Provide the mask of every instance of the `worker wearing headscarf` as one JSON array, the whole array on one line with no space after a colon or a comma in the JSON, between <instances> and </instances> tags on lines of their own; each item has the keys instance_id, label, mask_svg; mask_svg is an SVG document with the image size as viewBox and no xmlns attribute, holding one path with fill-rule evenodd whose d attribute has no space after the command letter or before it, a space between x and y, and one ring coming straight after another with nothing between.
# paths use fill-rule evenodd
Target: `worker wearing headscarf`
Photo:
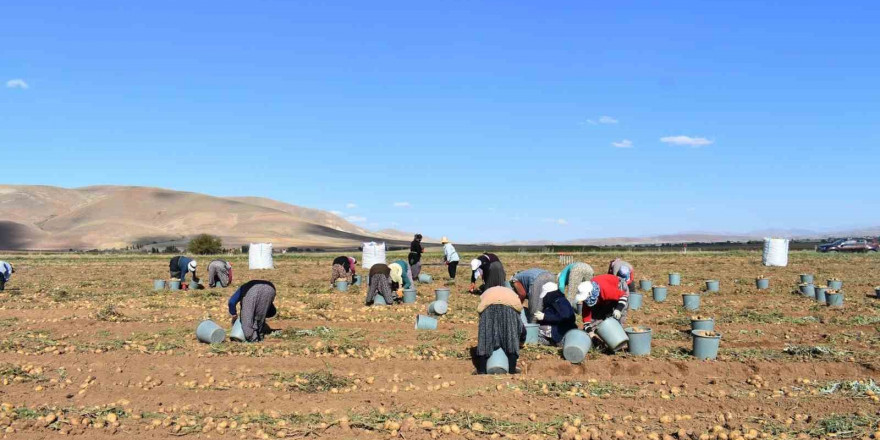
<instances>
[{"instance_id":1,"label":"worker wearing headscarf","mask_svg":"<svg viewBox=\"0 0 880 440\"><path fill-rule=\"evenodd\" d=\"M186 280L186 275L191 272L193 281L198 282L199 280L196 275L197 262L194 260L184 256L176 256L171 259L169 264L170 270L170 275L172 279L178 279L182 282Z\"/></svg>"},{"instance_id":2,"label":"worker wearing headscarf","mask_svg":"<svg viewBox=\"0 0 880 440\"><path fill-rule=\"evenodd\" d=\"M496 254L486 252L470 262L472 272L471 279L471 283L469 291L472 293L480 293L490 288L507 285L507 280L503 265ZM477 291L476 284L476 279L482 278L484 284Z\"/></svg>"},{"instance_id":3,"label":"worker wearing headscarf","mask_svg":"<svg viewBox=\"0 0 880 440\"><path fill-rule=\"evenodd\" d=\"M265 320L278 314L274 302L276 291L274 284L264 280L253 280L244 284L229 298L228 305L233 324L236 319L240 319L245 338L249 342L254 342L262 340L264 335L270 333L272 329L266 324ZM236 310L239 303L241 311Z\"/></svg>"},{"instance_id":4,"label":"worker wearing headscarf","mask_svg":"<svg viewBox=\"0 0 880 440\"><path fill-rule=\"evenodd\" d=\"M408 255L408 262L411 268L412 276L417 279L419 276L421 269L421 259L424 248L421 243L423 238L421 234L415 234L414 238L410 245L410 251Z\"/></svg>"},{"instance_id":5,"label":"worker wearing headscarf","mask_svg":"<svg viewBox=\"0 0 880 440\"><path fill-rule=\"evenodd\" d=\"M339 256L334 259L332 263L330 286L334 286L337 280L341 279L350 283L352 283L352 279L356 272L356 265L357 261L355 258L346 256Z\"/></svg>"},{"instance_id":6,"label":"worker wearing headscarf","mask_svg":"<svg viewBox=\"0 0 880 440\"><path fill-rule=\"evenodd\" d=\"M625 323L626 312L628 307L628 289L616 275L608 274L595 276L591 281L581 283L578 287L577 302L583 303L582 313L585 330L592 330L600 322L605 319L612 318L618 320L621 324Z\"/></svg>"},{"instance_id":7,"label":"worker wearing headscarf","mask_svg":"<svg viewBox=\"0 0 880 440\"><path fill-rule=\"evenodd\" d=\"M12 264L4 261L0 261L0 291L3 291L5 289L5 285L11 278L13 273L15 273L15 270Z\"/></svg>"},{"instance_id":8,"label":"worker wearing headscarf","mask_svg":"<svg viewBox=\"0 0 880 440\"><path fill-rule=\"evenodd\" d=\"M440 243L443 245L443 260L447 267L450 280L455 280L455 279L460 258L454 246L450 242L447 237L443 236Z\"/></svg>"},{"instance_id":9,"label":"worker wearing headscarf","mask_svg":"<svg viewBox=\"0 0 880 440\"><path fill-rule=\"evenodd\" d=\"M575 262L566 266L559 274L557 278L557 283L561 291L570 302L573 307L576 305L577 288L579 284L591 280L594 275L594 270L589 264L581 262Z\"/></svg>"},{"instance_id":10,"label":"worker wearing headscarf","mask_svg":"<svg viewBox=\"0 0 880 440\"><path fill-rule=\"evenodd\" d=\"M211 288L218 286L225 288L231 284L233 280L232 265L226 261L217 259L210 262L208 266L208 284Z\"/></svg>"},{"instance_id":11,"label":"worker wearing headscarf","mask_svg":"<svg viewBox=\"0 0 880 440\"><path fill-rule=\"evenodd\" d=\"M575 312L568 300L559 290L557 284L552 282L547 282L541 288L542 310L534 314L539 325L539 341L545 345L557 345L562 341L565 334L570 330L578 328L575 322Z\"/></svg>"},{"instance_id":12,"label":"worker wearing headscarf","mask_svg":"<svg viewBox=\"0 0 880 440\"><path fill-rule=\"evenodd\" d=\"M399 288L408 289L412 288L414 283L413 276L408 263L403 260L398 260L388 265L391 269L391 274L392 282L398 284L393 288L397 289Z\"/></svg>"},{"instance_id":13,"label":"worker wearing headscarf","mask_svg":"<svg viewBox=\"0 0 880 440\"><path fill-rule=\"evenodd\" d=\"M521 303L515 292L509 288L496 286L488 289L481 294L480 303L477 309L479 315L478 340L475 359L478 374L487 374L487 360L498 348L502 349L507 356L509 364L509 373L515 375L520 345L525 339L525 327L520 318Z\"/></svg>"},{"instance_id":14,"label":"worker wearing headscarf","mask_svg":"<svg viewBox=\"0 0 880 440\"><path fill-rule=\"evenodd\" d=\"M635 291L634 276L635 276L633 266L629 263L617 257L616 259L611 261L609 265L608 274L615 275L625 280L628 289L631 293Z\"/></svg>"},{"instance_id":15,"label":"worker wearing headscarf","mask_svg":"<svg viewBox=\"0 0 880 440\"><path fill-rule=\"evenodd\" d=\"M387 305L391 305L399 295L392 294L392 282L391 278L392 272L391 266L381 263L377 263L370 268L369 275L369 283L366 295L365 303L368 307L373 304L376 295L381 295L385 301Z\"/></svg>"},{"instance_id":16,"label":"worker wearing headscarf","mask_svg":"<svg viewBox=\"0 0 880 440\"><path fill-rule=\"evenodd\" d=\"M542 285L555 281L556 277L548 271L538 268L532 268L523 271L517 272L510 281L511 286L523 302L528 299L528 305L526 308L526 316L529 323L536 323L535 314L543 309L541 294Z\"/></svg>"}]
</instances>

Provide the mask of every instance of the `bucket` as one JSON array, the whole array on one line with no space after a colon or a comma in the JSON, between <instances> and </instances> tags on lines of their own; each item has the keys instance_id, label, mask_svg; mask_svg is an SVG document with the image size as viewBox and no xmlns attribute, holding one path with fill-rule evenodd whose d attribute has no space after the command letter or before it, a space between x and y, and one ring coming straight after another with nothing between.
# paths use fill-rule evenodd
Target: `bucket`
<instances>
[{"instance_id":1,"label":"bucket","mask_svg":"<svg viewBox=\"0 0 880 440\"><path fill-rule=\"evenodd\" d=\"M665 301L667 294L667 288L662 286L654 286L652 289L653 299L657 302L661 302Z\"/></svg>"},{"instance_id":2,"label":"bucket","mask_svg":"<svg viewBox=\"0 0 880 440\"><path fill-rule=\"evenodd\" d=\"M362 282L362 277L359 275L355 275L352 277L353 285L356 286L360 286Z\"/></svg>"},{"instance_id":3,"label":"bucket","mask_svg":"<svg viewBox=\"0 0 880 440\"><path fill-rule=\"evenodd\" d=\"M384 298L381 294L377 294L374 298L373 306L383 306L388 305Z\"/></svg>"},{"instance_id":4,"label":"bucket","mask_svg":"<svg viewBox=\"0 0 880 440\"><path fill-rule=\"evenodd\" d=\"M720 344L721 334L712 331L702 330L695 330L691 332L693 337L693 354L697 359L706 360L714 360L717 356Z\"/></svg>"},{"instance_id":5,"label":"bucket","mask_svg":"<svg viewBox=\"0 0 880 440\"><path fill-rule=\"evenodd\" d=\"M230 339L241 342L246 342L246 338L241 325L240 319L236 319L235 323L234 323L230 332Z\"/></svg>"},{"instance_id":6,"label":"bucket","mask_svg":"<svg viewBox=\"0 0 880 440\"><path fill-rule=\"evenodd\" d=\"M670 273L669 276L669 283L667 283L671 286L679 286L681 283L681 275L678 273Z\"/></svg>"},{"instance_id":7,"label":"bucket","mask_svg":"<svg viewBox=\"0 0 880 440\"><path fill-rule=\"evenodd\" d=\"M574 364L578 364L581 363L592 346L592 341L589 335L582 330L576 329L572 329L567 332L563 339L563 357L568 361Z\"/></svg>"},{"instance_id":8,"label":"bucket","mask_svg":"<svg viewBox=\"0 0 880 440\"><path fill-rule=\"evenodd\" d=\"M173 280L168 283L169 289L173 291L180 290L181 286L181 282L178 280Z\"/></svg>"},{"instance_id":9,"label":"bucket","mask_svg":"<svg viewBox=\"0 0 880 440\"><path fill-rule=\"evenodd\" d=\"M165 280L154 280L154 291L161 291L165 289L166 284Z\"/></svg>"},{"instance_id":10,"label":"bucket","mask_svg":"<svg viewBox=\"0 0 880 440\"><path fill-rule=\"evenodd\" d=\"M418 275L418 281L421 283L425 283L425 284L433 282L432 281L432 277L428 274L423 274L425 273Z\"/></svg>"},{"instance_id":11,"label":"bucket","mask_svg":"<svg viewBox=\"0 0 880 440\"><path fill-rule=\"evenodd\" d=\"M758 290L765 290L769 288L770 280L766 278L760 278L756 279L756 286Z\"/></svg>"},{"instance_id":12,"label":"bucket","mask_svg":"<svg viewBox=\"0 0 880 440\"><path fill-rule=\"evenodd\" d=\"M814 278L812 274L801 274L799 275L800 279L800 283L812 283L814 282Z\"/></svg>"},{"instance_id":13,"label":"bucket","mask_svg":"<svg viewBox=\"0 0 880 440\"><path fill-rule=\"evenodd\" d=\"M691 327L692 331L697 330L703 330L714 331L714 319L712 318L697 319L691 318Z\"/></svg>"},{"instance_id":14,"label":"bucket","mask_svg":"<svg viewBox=\"0 0 880 440\"><path fill-rule=\"evenodd\" d=\"M430 303L428 307L428 313L432 315L445 315L448 310L448 303L445 301L435 301Z\"/></svg>"},{"instance_id":15,"label":"bucket","mask_svg":"<svg viewBox=\"0 0 880 440\"><path fill-rule=\"evenodd\" d=\"M826 293L826 304L831 307L842 307L844 303L843 292L833 293Z\"/></svg>"},{"instance_id":16,"label":"bucket","mask_svg":"<svg viewBox=\"0 0 880 440\"><path fill-rule=\"evenodd\" d=\"M720 287L720 282L717 280L708 280L704 283L706 283L706 288L707 292L718 292Z\"/></svg>"},{"instance_id":17,"label":"bucket","mask_svg":"<svg viewBox=\"0 0 880 440\"><path fill-rule=\"evenodd\" d=\"M631 310L636 310L640 309L643 301L643 295L640 293L633 292L629 294L629 299L628 308Z\"/></svg>"},{"instance_id":18,"label":"bucket","mask_svg":"<svg viewBox=\"0 0 880 440\"><path fill-rule=\"evenodd\" d=\"M700 305L700 295L691 293L691 294L682 294L684 308L688 310L698 310Z\"/></svg>"},{"instance_id":19,"label":"bucket","mask_svg":"<svg viewBox=\"0 0 880 440\"><path fill-rule=\"evenodd\" d=\"M843 285L843 281L840 280L830 279L827 282L828 289L833 290L838 290L842 289Z\"/></svg>"},{"instance_id":20,"label":"bucket","mask_svg":"<svg viewBox=\"0 0 880 440\"><path fill-rule=\"evenodd\" d=\"M418 315L415 322L415 330L436 330L438 322L436 318L424 315Z\"/></svg>"},{"instance_id":21,"label":"bucket","mask_svg":"<svg viewBox=\"0 0 880 440\"><path fill-rule=\"evenodd\" d=\"M200 342L207 343L220 343L224 341L226 336L225 331L219 326L211 320L204 320L197 326L196 333L197 338Z\"/></svg>"},{"instance_id":22,"label":"bucket","mask_svg":"<svg viewBox=\"0 0 880 440\"><path fill-rule=\"evenodd\" d=\"M596 333L612 351L617 351L628 341L628 337L620 323L620 322L612 318L610 319L605 319L596 327Z\"/></svg>"},{"instance_id":23,"label":"bucket","mask_svg":"<svg viewBox=\"0 0 880 440\"><path fill-rule=\"evenodd\" d=\"M493 352L487 361L487 374L509 374L509 361L505 352L499 348Z\"/></svg>"},{"instance_id":24,"label":"bucket","mask_svg":"<svg viewBox=\"0 0 880 440\"><path fill-rule=\"evenodd\" d=\"M349 285L347 281L337 281L336 284L336 289L341 292L344 292L348 290Z\"/></svg>"},{"instance_id":25,"label":"bucket","mask_svg":"<svg viewBox=\"0 0 880 440\"><path fill-rule=\"evenodd\" d=\"M819 286L814 288L815 294L815 299L819 302L826 303L827 299L826 298L826 287L822 286Z\"/></svg>"},{"instance_id":26,"label":"bucket","mask_svg":"<svg viewBox=\"0 0 880 440\"><path fill-rule=\"evenodd\" d=\"M625 331L629 339L628 346L628 352L633 355L640 356L650 355L651 351L651 347L652 333L650 328L636 328L629 327L625 329Z\"/></svg>"},{"instance_id":27,"label":"bucket","mask_svg":"<svg viewBox=\"0 0 880 440\"><path fill-rule=\"evenodd\" d=\"M410 304L415 303L417 298L417 290L415 289L406 289L405 291L404 289L403 303Z\"/></svg>"},{"instance_id":28,"label":"bucket","mask_svg":"<svg viewBox=\"0 0 880 440\"><path fill-rule=\"evenodd\" d=\"M525 344L539 344L539 324L527 323L525 325L526 333Z\"/></svg>"},{"instance_id":29,"label":"bucket","mask_svg":"<svg viewBox=\"0 0 880 440\"><path fill-rule=\"evenodd\" d=\"M438 301L449 301L450 291L448 288L441 288L439 289L435 289L435 299Z\"/></svg>"},{"instance_id":30,"label":"bucket","mask_svg":"<svg viewBox=\"0 0 880 440\"><path fill-rule=\"evenodd\" d=\"M799 286L800 293L804 296L812 298L815 298L815 286L812 284L803 284Z\"/></svg>"},{"instance_id":31,"label":"bucket","mask_svg":"<svg viewBox=\"0 0 880 440\"><path fill-rule=\"evenodd\" d=\"M640 289L644 291L647 291L651 290L652 286L652 281L650 280L643 279L639 281L639 285Z\"/></svg>"}]
</instances>

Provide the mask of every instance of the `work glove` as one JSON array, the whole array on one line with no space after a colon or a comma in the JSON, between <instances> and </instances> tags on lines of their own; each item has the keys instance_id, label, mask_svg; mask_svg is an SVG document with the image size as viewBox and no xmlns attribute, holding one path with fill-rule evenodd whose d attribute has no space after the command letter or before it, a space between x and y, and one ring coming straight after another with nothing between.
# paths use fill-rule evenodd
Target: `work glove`
<instances>
[{"instance_id":1,"label":"work glove","mask_svg":"<svg viewBox=\"0 0 880 440\"><path fill-rule=\"evenodd\" d=\"M619 310L614 310L612 314L612 316L614 319L619 321L620 320L622 316L622 312Z\"/></svg>"},{"instance_id":2,"label":"work glove","mask_svg":"<svg viewBox=\"0 0 880 440\"><path fill-rule=\"evenodd\" d=\"M403 289L398 289L396 292L398 298L402 298L403 296Z\"/></svg>"},{"instance_id":3,"label":"work glove","mask_svg":"<svg viewBox=\"0 0 880 440\"><path fill-rule=\"evenodd\" d=\"M543 312L535 312L534 315L535 319L539 321L543 320L545 315L544 314Z\"/></svg>"}]
</instances>

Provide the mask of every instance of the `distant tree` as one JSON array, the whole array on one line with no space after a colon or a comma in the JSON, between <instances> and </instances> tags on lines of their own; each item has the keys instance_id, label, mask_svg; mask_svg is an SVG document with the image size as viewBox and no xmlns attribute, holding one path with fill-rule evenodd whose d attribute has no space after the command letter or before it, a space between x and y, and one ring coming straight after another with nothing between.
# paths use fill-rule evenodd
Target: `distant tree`
<instances>
[{"instance_id":1,"label":"distant tree","mask_svg":"<svg viewBox=\"0 0 880 440\"><path fill-rule=\"evenodd\" d=\"M178 253L179 251L176 247L172 246L168 245L170 246L166 246L162 252L165 253Z\"/></svg>"},{"instance_id":2,"label":"distant tree","mask_svg":"<svg viewBox=\"0 0 880 440\"><path fill-rule=\"evenodd\" d=\"M188 245L188 251L193 254L205 255L208 254L216 254L222 252L222 240L218 237L207 234L200 234L191 240Z\"/></svg>"},{"instance_id":3,"label":"distant tree","mask_svg":"<svg viewBox=\"0 0 880 440\"><path fill-rule=\"evenodd\" d=\"M151 247L151 253L153 254L157 254L159 253L159 249L155 247Z\"/></svg>"}]
</instances>

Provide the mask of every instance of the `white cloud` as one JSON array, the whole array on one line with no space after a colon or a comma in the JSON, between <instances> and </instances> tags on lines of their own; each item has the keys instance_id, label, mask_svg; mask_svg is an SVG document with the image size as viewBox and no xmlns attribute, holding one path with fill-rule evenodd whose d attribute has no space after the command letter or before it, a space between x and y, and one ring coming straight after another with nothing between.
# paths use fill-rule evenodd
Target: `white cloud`
<instances>
[{"instance_id":1,"label":"white cloud","mask_svg":"<svg viewBox=\"0 0 880 440\"><path fill-rule=\"evenodd\" d=\"M598 122L601 124L616 124L620 121L610 116L604 115L599 118Z\"/></svg>"},{"instance_id":2,"label":"white cloud","mask_svg":"<svg viewBox=\"0 0 880 440\"><path fill-rule=\"evenodd\" d=\"M544 222L550 223L554 223L560 225L566 225L568 224L567 220L566 220L562 218L555 219L551 218L546 218L541 220Z\"/></svg>"},{"instance_id":3,"label":"white cloud","mask_svg":"<svg viewBox=\"0 0 880 440\"><path fill-rule=\"evenodd\" d=\"M405 202L394 202L393 205L395 207L407 208L411 207L411 204L408 202L403 201Z\"/></svg>"},{"instance_id":4,"label":"white cloud","mask_svg":"<svg viewBox=\"0 0 880 440\"><path fill-rule=\"evenodd\" d=\"M632 148L633 146L632 140L624 139L618 142L613 142L611 143L613 147L620 148Z\"/></svg>"},{"instance_id":5,"label":"white cloud","mask_svg":"<svg viewBox=\"0 0 880 440\"><path fill-rule=\"evenodd\" d=\"M24 80L19 78L20 79L12 79L7 81L6 83L6 87L16 89L14 88L23 89L27 89L30 87L29 86Z\"/></svg>"},{"instance_id":6,"label":"white cloud","mask_svg":"<svg viewBox=\"0 0 880 440\"><path fill-rule=\"evenodd\" d=\"M359 223L362 222L366 222L367 218L360 216L353 215L345 218L346 221Z\"/></svg>"},{"instance_id":7,"label":"white cloud","mask_svg":"<svg viewBox=\"0 0 880 440\"><path fill-rule=\"evenodd\" d=\"M668 136L660 138L661 142L673 145L681 146L700 147L710 145L714 143L714 141L701 137L693 137L682 135L676 136Z\"/></svg>"},{"instance_id":8,"label":"white cloud","mask_svg":"<svg viewBox=\"0 0 880 440\"><path fill-rule=\"evenodd\" d=\"M354 203L347 203L346 206L347 209L352 209L357 208L357 205Z\"/></svg>"},{"instance_id":9,"label":"white cloud","mask_svg":"<svg viewBox=\"0 0 880 440\"><path fill-rule=\"evenodd\" d=\"M335 215L337 216L341 216L344 214L340 211L335 210L331 210L330 213Z\"/></svg>"}]
</instances>

